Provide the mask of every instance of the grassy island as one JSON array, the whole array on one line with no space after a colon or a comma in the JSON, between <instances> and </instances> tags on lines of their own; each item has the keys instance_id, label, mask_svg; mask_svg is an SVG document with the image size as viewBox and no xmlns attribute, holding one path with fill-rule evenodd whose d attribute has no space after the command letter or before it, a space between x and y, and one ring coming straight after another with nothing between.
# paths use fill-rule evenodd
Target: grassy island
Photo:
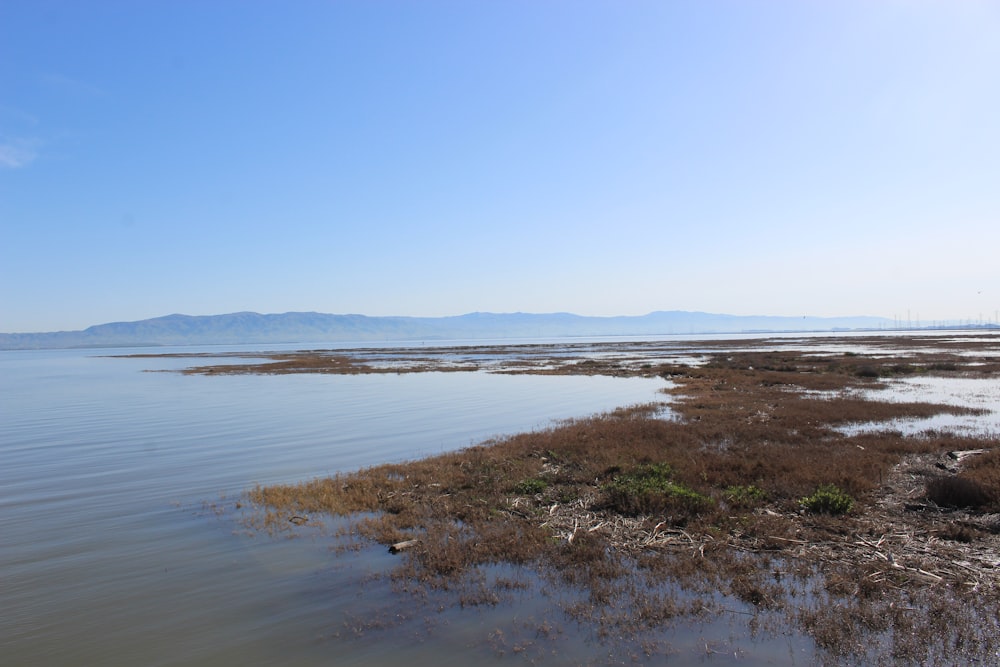
<instances>
[{"instance_id":1,"label":"grassy island","mask_svg":"<svg viewBox=\"0 0 1000 667\"><path fill-rule=\"evenodd\" d=\"M948 404L878 400L898 378L958 377L1000 381L999 339L938 336L704 342L696 344L637 343L281 353L259 363L197 366L192 373L380 372L471 371L659 376L670 380L663 403L634 406L416 461L383 465L294 485L258 487L247 494L261 525L291 526L325 515L352 517L339 539L381 544L400 551L391 576L403 592L448 591L456 605L502 604L510 587L529 585L503 574L512 566L529 570L548 586L563 586L578 593L562 608L571 619L594 626L596 637L631 638L648 653L657 650L648 637L680 619L730 613L809 635L823 660L852 663L981 664L995 662L1000 645L1000 447L996 433L930 432L915 436L897 430L850 428L854 424L977 412L977 408Z\"/></svg>"}]
</instances>

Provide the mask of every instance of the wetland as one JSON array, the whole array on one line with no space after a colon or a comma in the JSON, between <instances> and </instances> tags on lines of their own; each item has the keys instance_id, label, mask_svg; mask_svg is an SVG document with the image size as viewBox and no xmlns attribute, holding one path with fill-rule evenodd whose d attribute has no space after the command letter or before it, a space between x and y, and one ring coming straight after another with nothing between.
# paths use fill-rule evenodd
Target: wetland
<instances>
[{"instance_id":1,"label":"wetland","mask_svg":"<svg viewBox=\"0 0 1000 667\"><path fill-rule=\"evenodd\" d=\"M298 483L256 486L240 508L247 529L281 535L302 530L327 535L334 553L380 546L396 553L393 564L378 576L398 598L388 609L516 608L533 592L555 602L525 627L497 626L482 639L499 652L539 661L566 642L556 627L586 628L595 652L612 662L653 660L673 654L672 633L725 618L748 638L801 637L812 643L809 661L866 664L988 664L1000 651L997 586L1000 563L1000 452L997 448L1000 364L996 337L941 335L721 341L588 343L283 352L255 360L201 358L180 372L199 375L369 374L474 373L662 378L662 398L429 457L373 466ZM742 641L705 642L705 653L748 658ZM394 624L377 613L366 622L383 631Z\"/></svg>"},{"instance_id":2,"label":"wetland","mask_svg":"<svg viewBox=\"0 0 1000 667\"><path fill-rule=\"evenodd\" d=\"M918 335L728 337L720 340L586 341L561 340L298 350L294 346L21 352L1 354L0 481L5 540L0 544L1 651L15 664L389 664L687 664L706 661L746 664L994 664L998 650L1000 337L984 333L936 332Z\"/></svg>"}]
</instances>

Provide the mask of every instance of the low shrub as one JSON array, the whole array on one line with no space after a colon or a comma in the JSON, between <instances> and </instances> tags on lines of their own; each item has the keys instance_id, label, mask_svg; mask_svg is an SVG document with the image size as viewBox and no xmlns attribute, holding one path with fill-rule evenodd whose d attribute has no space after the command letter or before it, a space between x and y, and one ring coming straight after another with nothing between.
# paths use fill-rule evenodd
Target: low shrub
<instances>
[{"instance_id":1,"label":"low shrub","mask_svg":"<svg viewBox=\"0 0 1000 667\"><path fill-rule=\"evenodd\" d=\"M696 511L710 501L707 497L672 479L673 471L669 465L661 463L639 466L630 473L616 475L611 482L603 486L604 499L601 506L628 516L659 513L670 510Z\"/></svg>"},{"instance_id":2,"label":"low shrub","mask_svg":"<svg viewBox=\"0 0 1000 667\"><path fill-rule=\"evenodd\" d=\"M965 543L970 543L976 540L980 535L980 531L971 526L953 523L949 523L935 533L941 539Z\"/></svg>"},{"instance_id":3,"label":"low shrub","mask_svg":"<svg viewBox=\"0 0 1000 667\"><path fill-rule=\"evenodd\" d=\"M767 495L764 490L754 485L743 486L737 485L726 488L724 492L725 499L734 507L752 507L766 500Z\"/></svg>"},{"instance_id":4,"label":"low shrub","mask_svg":"<svg viewBox=\"0 0 1000 667\"><path fill-rule=\"evenodd\" d=\"M925 494L927 499L942 507L963 508L979 508L989 504L994 499L994 495L985 486L974 480L961 476L949 476L933 479L927 483Z\"/></svg>"},{"instance_id":5,"label":"low shrub","mask_svg":"<svg viewBox=\"0 0 1000 667\"><path fill-rule=\"evenodd\" d=\"M835 515L845 514L851 510L854 502L853 498L834 485L825 484L818 487L812 495L803 498L801 502L805 509L813 513L819 513Z\"/></svg>"},{"instance_id":6,"label":"low shrub","mask_svg":"<svg viewBox=\"0 0 1000 667\"><path fill-rule=\"evenodd\" d=\"M548 484L545 480L538 478L529 478L519 482L513 487L513 491L518 494L525 495L533 495L544 492L548 485Z\"/></svg>"}]
</instances>

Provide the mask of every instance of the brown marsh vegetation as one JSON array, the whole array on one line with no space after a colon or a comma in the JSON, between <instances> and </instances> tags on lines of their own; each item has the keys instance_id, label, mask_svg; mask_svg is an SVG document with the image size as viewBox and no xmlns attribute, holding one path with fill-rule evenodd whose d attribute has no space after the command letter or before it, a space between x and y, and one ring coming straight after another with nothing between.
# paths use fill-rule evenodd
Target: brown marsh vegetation
<instances>
[{"instance_id":1,"label":"brown marsh vegetation","mask_svg":"<svg viewBox=\"0 0 1000 667\"><path fill-rule=\"evenodd\" d=\"M824 341L824 350L773 341L701 342L695 355L669 343L297 353L276 355L264 364L201 366L188 372L409 372L445 370L662 376L670 380L669 415L660 403L633 407L494 440L456 452L400 464L388 464L298 484L256 488L247 494L252 505L275 526L327 515L353 517L339 539L405 546L391 577L401 591L453 591L455 604L497 604L512 580L485 576L496 566L526 567L547 582L578 593L563 609L569 617L594 626L599 637L633 637L639 646L654 629L706 614L737 613L776 629L794 627L812 638L822 661L856 663L993 664L1000 650L1000 452L997 434L962 435L940 432L911 438L892 431L845 434L838 425L976 411L971 408L918 402L903 403L872 400L856 390L884 388L886 379L919 376L1000 378L996 338L874 337Z\"/></svg>"}]
</instances>

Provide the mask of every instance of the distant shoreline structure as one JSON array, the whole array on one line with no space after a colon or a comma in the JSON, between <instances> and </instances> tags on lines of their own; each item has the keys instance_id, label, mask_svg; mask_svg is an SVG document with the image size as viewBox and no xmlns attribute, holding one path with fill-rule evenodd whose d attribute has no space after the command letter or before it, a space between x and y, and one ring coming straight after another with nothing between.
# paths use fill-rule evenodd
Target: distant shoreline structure
<instances>
[{"instance_id":1,"label":"distant shoreline structure","mask_svg":"<svg viewBox=\"0 0 1000 667\"><path fill-rule=\"evenodd\" d=\"M967 330L1000 331L1000 323L953 320L922 326L902 326L898 319L871 317L818 317L746 316L687 311L657 311L646 315L601 317L559 313L475 313L444 317L425 317L342 315L305 312L266 314L247 312L205 316L171 315L144 320L95 325L84 330L34 333L0 333L0 350L12 350L243 344L292 344L430 341L453 340L571 338L589 337L718 335L723 334L768 335L772 334Z\"/></svg>"}]
</instances>

